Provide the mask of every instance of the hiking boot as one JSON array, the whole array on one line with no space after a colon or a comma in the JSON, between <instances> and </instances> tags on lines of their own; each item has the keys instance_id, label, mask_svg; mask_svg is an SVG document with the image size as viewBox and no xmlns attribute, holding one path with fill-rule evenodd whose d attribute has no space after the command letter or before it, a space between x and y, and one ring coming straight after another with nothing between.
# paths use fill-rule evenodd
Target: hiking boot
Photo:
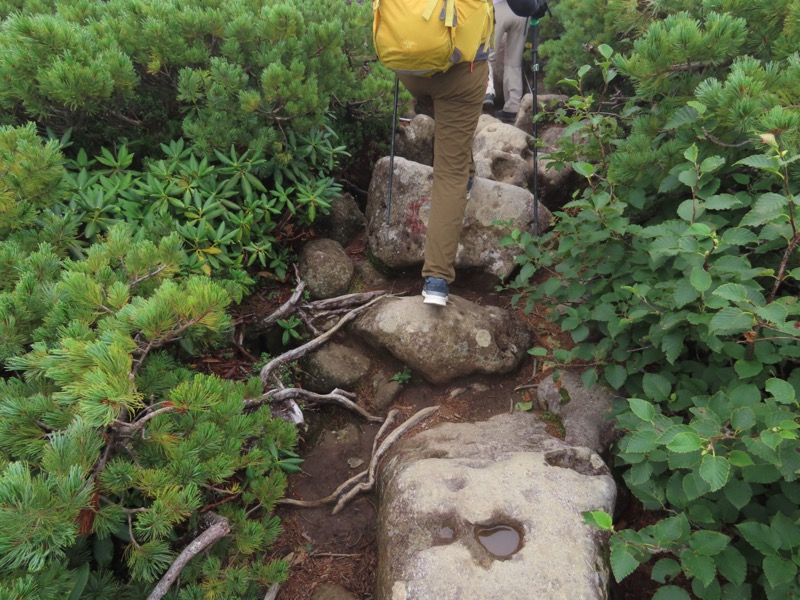
<instances>
[{"instance_id":1,"label":"hiking boot","mask_svg":"<svg viewBox=\"0 0 800 600\"><path fill-rule=\"evenodd\" d=\"M448 284L444 279L435 277L427 277L423 286L422 295L424 299L422 303L442 306L446 306L448 298Z\"/></svg>"},{"instance_id":2,"label":"hiking boot","mask_svg":"<svg viewBox=\"0 0 800 600\"><path fill-rule=\"evenodd\" d=\"M474 183L474 175L471 175L468 180L468 181L466 189L466 199L469 200L471 196L471 191L473 187Z\"/></svg>"},{"instance_id":3,"label":"hiking boot","mask_svg":"<svg viewBox=\"0 0 800 600\"><path fill-rule=\"evenodd\" d=\"M487 93L484 98L483 105L483 110L493 110L495 103L495 95Z\"/></svg>"},{"instance_id":4,"label":"hiking boot","mask_svg":"<svg viewBox=\"0 0 800 600\"><path fill-rule=\"evenodd\" d=\"M495 113L495 117L505 123L512 124L514 123L517 117L517 114L512 112L508 112L504 110L500 110Z\"/></svg>"}]
</instances>

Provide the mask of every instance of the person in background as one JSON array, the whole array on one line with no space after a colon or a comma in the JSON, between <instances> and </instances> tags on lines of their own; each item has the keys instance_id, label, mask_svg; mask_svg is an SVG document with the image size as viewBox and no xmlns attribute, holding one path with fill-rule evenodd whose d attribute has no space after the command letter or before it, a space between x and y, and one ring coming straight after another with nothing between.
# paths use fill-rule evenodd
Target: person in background
<instances>
[{"instance_id":1,"label":"person in background","mask_svg":"<svg viewBox=\"0 0 800 600\"><path fill-rule=\"evenodd\" d=\"M473 138L483 106L488 76L488 48L481 46L473 63L458 63L446 71L429 76L398 74L399 79L414 97L418 107L431 107L434 120L434 150L432 195L426 235L422 275L424 279L422 294L424 303L445 306L449 296L449 284L455 280L454 263L463 226L463 218L474 178L474 167L472 159Z\"/></svg>"},{"instance_id":2,"label":"person in background","mask_svg":"<svg viewBox=\"0 0 800 600\"><path fill-rule=\"evenodd\" d=\"M492 74L497 70L497 55L502 55L503 75L503 89L504 105L502 110L496 112L495 116L503 122L513 123L519 110L522 97L523 87L522 66L528 26L528 18L515 15L505 0L494 0L495 20L495 44L489 58ZM494 106L494 82L490 77L490 84L484 102L484 107Z\"/></svg>"}]
</instances>

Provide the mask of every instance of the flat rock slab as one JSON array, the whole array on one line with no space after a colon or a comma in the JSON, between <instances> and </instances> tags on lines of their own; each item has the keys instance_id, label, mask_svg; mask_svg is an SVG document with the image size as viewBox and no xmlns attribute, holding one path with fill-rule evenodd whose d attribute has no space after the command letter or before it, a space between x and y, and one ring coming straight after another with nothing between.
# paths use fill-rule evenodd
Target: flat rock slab
<instances>
[{"instance_id":1,"label":"flat rock slab","mask_svg":"<svg viewBox=\"0 0 800 600\"><path fill-rule=\"evenodd\" d=\"M580 512L591 510L613 511L616 495L614 482L601 458L586 448L572 447L547 435L543 424L530 414L503 414L481 423L444 423L397 444L379 473L379 511L377 600L606 600L609 572L604 556L604 534L584 524ZM479 541L478 534L499 526L507 527L521 535L521 547L504 557L494 555Z\"/></svg>"},{"instance_id":2,"label":"flat rock slab","mask_svg":"<svg viewBox=\"0 0 800 600\"><path fill-rule=\"evenodd\" d=\"M450 294L448 305L444 307L423 304L422 297L390 298L381 301L357 318L350 326L350 331L375 348L387 351L400 361L432 383L443 383L471 374L500 374L509 372L518 366L532 342L532 336L523 322L514 314L499 308L480 305Z\"/></svg>"}]
</instances>

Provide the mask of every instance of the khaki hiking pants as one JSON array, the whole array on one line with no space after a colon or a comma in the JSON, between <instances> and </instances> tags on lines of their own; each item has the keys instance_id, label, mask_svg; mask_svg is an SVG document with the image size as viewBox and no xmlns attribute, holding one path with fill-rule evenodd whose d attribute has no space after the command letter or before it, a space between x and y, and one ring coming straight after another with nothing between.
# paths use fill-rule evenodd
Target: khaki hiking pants
<instances>
[{"instance_id":1,"label":"khaki hiking pants","mask_svg":"<svg viewBox=\"0 0 800 600\"><path fill-rule=\"evenodd\" d=\"M489 59L494 73L498 73L498 66L495 61L501 61L503 85L504 111L515 114L519 111L521 99L523 95L523 56L527 36L528 24L528 18L518 16L512 12L507 2L503 0L494 4L496 21L495 30L495 42L494 49L490 51Z\"/></svg>"},{"instance_id":2,"label":"khaki hiking pants","mask_svg":"<svg viewBox=\"0 0 800 600\"><path fill-rule=\"evenodd\" d=\"M468 178L474 170L472 159L473 138L481 112L488 78L488 63L484 60L473 63L461 63L451 67L448 71L428 77L409 75L399 75L399 79L420 104L432 104L434 122L434 154L432 194L425 245L425 252L422 276L442 278L450 284L455 278L454 264L462 229L466 203L466 189Z\"/></svg>"}]
</instances>

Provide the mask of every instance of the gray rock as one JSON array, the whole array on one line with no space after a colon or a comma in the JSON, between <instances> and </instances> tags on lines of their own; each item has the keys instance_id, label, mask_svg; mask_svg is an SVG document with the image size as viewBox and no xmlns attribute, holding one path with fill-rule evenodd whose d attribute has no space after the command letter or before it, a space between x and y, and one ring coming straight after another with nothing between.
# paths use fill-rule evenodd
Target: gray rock
<instances>
[{"instance_id":1,"label":"gray rock","mask_svg":"<svg viewBox=\"0 0 800 600\"><path fill-rule=\"evenodd\" d=\"M482 306L450 294L449 306L439 307L423 304L422 297L386 298L361 315L349 326L350 331L372 346L389 352L403 364L433 383L444 383L469 374L497 374L510 372L518 366L531 344L531 335L524 323L513 314L495 307Z\"/></svg>"},{"instance_id":2,"label":"gray rock","mask_svg":"<svg viewBox=\"0 0 800 600\"><path fill-rule=\"evenodd\" d=\"M529 134L533 135L533 114L532 109L533 105L532 101L533 97L530 93L523 96L520 105L519 111L516 119L514 125ZM538 113L553 113L556 109L565 107L569 100L568 96L559 94L537 93L538 107ZM545 127L540 121L539 128L540 132Z\"/></svg>"},{"instance_id":3,"label":"gray rock","mask_svg":"<svg viewBox=\"0 0 800 600\"><path fill-rule=\"evenodd\" d=\"M311 600L358 600L357 596L356 596L340 585L328 583L323 583L316 586L314 593L311 597Z\"/></svg>"},{"instance_id":4,"label":"gray rock","mask_svg":"<svg viewBox=\"0 0 800 600\"><path fill-rule=\"evenodd\" d=\"M370 250L376 258L391 268L401 269L420 265L422 261L432 185L432 168L397 157L394 164L393 188L391 218L387 227L385 219L388 183L388 158L379 159L374 170L370 186L367 210L367 241ZM515 268L516 249L509 247L500 247L499 240L515 229L532 232L534 219L533 196L523 188L489 181L478 177L473 188L471 200L467 204L463 229L455 261L456 268L474 268L505 279ZM539 227L541 233L552 220L551 212L539 204ZM510 223L502 226L497 225L497 221Z\"/></svg>"},{"instance_id":5,"label":"gray rock","mask_svg":"<svg viewBox=\"0 0 800 600\"><path fill-rule=\"evenodd\" d=\"M540 407L560 416L566 432L565 442L574 446L584 446L598 453L603 453L608 449L614 438L614 421L608 418L614 397L613 391L608 388L597 385L587 389L583 384L579 375L571 372L563 372L557 382L550 377L540 382L537 392Z\"/></svg>"},{"instance_id":6,"label":"gray rock","mask_svg":"<svg viewBox=\"0 0 800 600\"><path fill-rule=\"evenodd\" d=\"M604 557L604 534L583 523L581 511L602 510L612 513L617 494L614 482L601 458L585 448L573 448L546 434L544 426L529 413L500 415L482 423L443 423L395 445L379 472L379 511L377 600L529 600L605 600L610 573ZM510 527L505 533L521 535L521 544L491 553L475 535L497 526Z\"/></svg>"},{"instance_id":7,"label":"gray rock","mask_svg":"<svg viewBox=\"0 0 800 600\"><path fill-rule=\"evenodd\" d=\"M356 277L365 285L371 287L381 287L388 286L390 283L388 279L368 260L362 260L354 263Z\"/></svg>"},{"instance_id":8,"label":"gray rock","mask_svg":"<svg viewBox=\"0 0 800 600\"><path fill-rule=\"evenodd\" d=\"M396 156L400 156L412 161L429 166L433 166L433 156L434 120L429 116L422 114L418 114L407 124L398 129L397 137Z\"/></svg>"},{"instance_id":9,"label":"gray rock","mask_svg":"<svg viewBox=\"0 0 800 600\"><path fill-rule=\"evenodd\" d=\"M344 247L348 246L364 231L365 223L365 217L355 200L348 194L343 194L333 199L330 212L326 215L321 213L315 222L315 230L323 237L332 239Z\"/></svg>"},{"instance_id":10,"label":"gray rock","mask_svg":"<svg viewBox=\"0 0 800 600\"><path fill-rule=\"evenodd\" d=\"M400 382L391 380L390 376L383 372L379 372L373 378L372 384L373 394L373 399L372 404L376 411L382 412L389 408L389 407L399 395L402 390L402 385Z\"/></svg>"},{"instance_id":11,"label":"gray rock","mask_svg":"<svg viewBox=\"0 0 800 600\"><path fill-rule=\"evenodd\" d=\"M298 269L301 277L306 284L308 291L312 298L319 299L330 298L342 295L347 292L354 272L354 264L338 242L325 238L311 240L302 249L298 263Z\"/></svg>"},{"instance_id":12,"label":"gray rock","mask_svg":"<svg viewBox=\"0 0 800 600\"><path fill-rule=\"evenodd\" d=\"M346 389L355 386L357 382L367 375L371 367L371 360L362 351L334 342L325 345L302 360L304 388L320 393L327 393L336 388Z\"/></svg>"}]
</instances>

